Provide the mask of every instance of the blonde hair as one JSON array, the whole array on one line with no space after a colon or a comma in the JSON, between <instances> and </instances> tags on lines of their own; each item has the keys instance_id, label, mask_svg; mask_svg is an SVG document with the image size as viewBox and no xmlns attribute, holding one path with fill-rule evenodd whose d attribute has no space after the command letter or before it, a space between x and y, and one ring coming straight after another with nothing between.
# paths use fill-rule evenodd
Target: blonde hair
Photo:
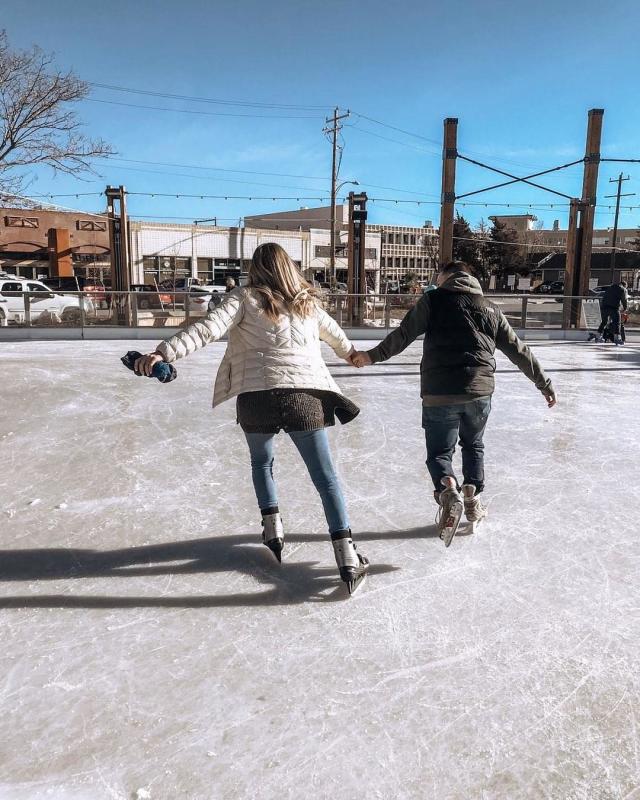
<instances>
[{"instance_id":1,"label":"blonde hair","mask_svg":"<svg viewBox=\"0 0 640 800\"><path fill-rule=\"evenodd\" d=\"M302 318L310 316L316 311L318 291L304 279L296 265L282 247L275 243L266 243L257 247L253 255L248 277L248 284L260 294L266 316L275 322L283 313L294 314Z\"/></svg>"}]
</instances>

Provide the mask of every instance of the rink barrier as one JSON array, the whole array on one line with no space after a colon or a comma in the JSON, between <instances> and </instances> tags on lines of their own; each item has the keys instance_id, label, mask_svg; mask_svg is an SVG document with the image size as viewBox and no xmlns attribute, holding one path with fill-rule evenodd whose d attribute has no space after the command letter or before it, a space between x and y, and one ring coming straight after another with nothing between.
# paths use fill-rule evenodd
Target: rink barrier
<instances>
[{"instance_id":1,"label":"rink barrier","mask_svg":"<svg viewBox=\"0 0 640 800\"><path fill-rule=\"evenodd\" d=\"M39 340L110 340L125 339L156 340L170 338L179 330L205 316L209 307L206 294L178 292L114 292L103 290L100 294L89 292L29 292L0 295L0 341ZM582 340L586 332L598 326L600 316L598 299L593 297L576 297L570 299L581 302L580 328L563 329L563 295L509 294L488 294L487 298L504 313L512 326L524 339ZM322 296L323 306L352 339L379 340L396 327L422 294L401 295L387 294L350 295L329 293ZM628 335L640 330L640 302L634 298L630 303L630 317L627 327Z\"/></svg>"}]
</instances>

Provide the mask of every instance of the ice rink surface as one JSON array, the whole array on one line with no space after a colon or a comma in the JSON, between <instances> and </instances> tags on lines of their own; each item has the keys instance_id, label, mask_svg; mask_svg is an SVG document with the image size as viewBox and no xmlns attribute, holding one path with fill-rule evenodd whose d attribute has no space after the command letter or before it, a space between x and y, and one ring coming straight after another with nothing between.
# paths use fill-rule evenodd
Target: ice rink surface
<instances>
[{"instance_id":1,"label":"ice rink surface","mask_svg":"<svg viewBox=\"0 0 640 800\"><path fill-rule=\"evenodd\" d=\"M279 436L276 470L288 542L282 567L262 544L246 449L232 401L212 413L210 388L225 345L215 344L178 364L179 380L165 386L127 373L117 358L144 342L1 343L0 601L1 631L0 800L318 800L335 797L374 800L629 800L640 797L640 536L638 532L640 343L624 347L544 342L533 348L555 382L561 403L550 411L533 386L502 357L486 440L489 518L474 536L459 535L447 551L434 531L435 507L427 479L418 387L419 343L389 363L357 372L326 351L331 372L363 412L352 424L329 431L357 540L373 565L367 585L351 600L339 582L318 499L289 439Z\"/></svg>"}]
</instances>

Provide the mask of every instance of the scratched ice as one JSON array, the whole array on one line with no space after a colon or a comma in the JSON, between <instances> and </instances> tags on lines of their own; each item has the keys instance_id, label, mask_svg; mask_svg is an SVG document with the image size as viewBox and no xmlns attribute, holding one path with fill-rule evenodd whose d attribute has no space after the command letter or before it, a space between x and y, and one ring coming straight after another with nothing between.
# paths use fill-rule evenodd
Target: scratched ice
<instances>
[{"instance_id":1,"label":"scratched ice","mask_svg":"<svg viewBox=\"0 0 640 800\"><path fill-rule=\"evenodd\" d=\"M357 539L374 566L363 592L349 601L338 581L317 498L289 440L279 437L277 471L289 544L281 568L261 544L243 437L235 424L233 402L212 413L209 388L224 345L214 345L179 364L179 379L169 386L133 377L117 358L136 343L3 343L0 423L1 631L0 799L5 800L130 800L257 800L344 797L385 800L606 799L640 797L638 601L640 541L637 522L640 451L637 417L640 385L640 342L621 348L543 342L534 348L556 383L562 403L550 412L531 384L504 359L498 360L498 387L486 440L490 517L475 536L459 536L447 551L433 532L434 511L424 461L418 390L419 344L387 364L357 373L327 352L333 375L363 410L354 424L330 432Z\"/></svg>"}]
</instances>

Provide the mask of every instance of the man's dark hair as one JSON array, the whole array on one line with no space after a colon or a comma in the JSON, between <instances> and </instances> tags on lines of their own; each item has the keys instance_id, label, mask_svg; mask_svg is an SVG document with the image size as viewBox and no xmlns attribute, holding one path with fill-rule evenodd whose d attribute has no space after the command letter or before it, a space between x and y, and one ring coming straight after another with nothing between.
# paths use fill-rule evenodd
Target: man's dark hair
<instances>
[{"instance_id":1,"label":"man's dark hair","mask_svg":"<svg viewBox=\"0 0 640 800\"><path fill-rule=\"evenodd\" d=\"M451 261L446 264L439 270L440 274L445 274L462 271L472 274L472 270L470 266L465 262L457 260L459 261Z\"/></svg>"},{"instance_id":2,"label":"man's dark hair","mask_svg":"<svg viewBox=\"0 0 640 800\"><path fill-rule=\"evenodd\" d=\"M627 281L625 280L620 280L619 283L619 285L626 288L627 286Z\"/></svg>"}]
</instances>

